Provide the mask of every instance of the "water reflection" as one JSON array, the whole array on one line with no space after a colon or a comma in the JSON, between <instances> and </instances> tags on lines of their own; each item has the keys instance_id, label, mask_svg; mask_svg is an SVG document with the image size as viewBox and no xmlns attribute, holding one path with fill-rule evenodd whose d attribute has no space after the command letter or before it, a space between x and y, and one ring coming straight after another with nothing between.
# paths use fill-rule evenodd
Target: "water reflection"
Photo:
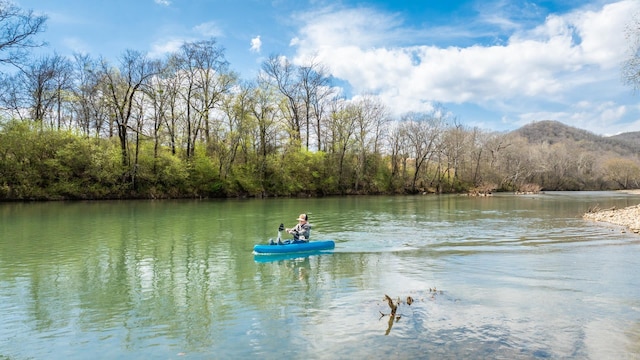
<instances>
[{"instance_id":1,"label":"water reflection","mask_svg":"<svg viewBox=\"0 0 640 360\"><path fill-rule=\"evenodd\" d=\"M315 251L299 253L272 254L266 255L254 255L254 261L257 263L262 263L279 262L284 260L288 260L305 259L314 256L329 255L333 253L332 251L326 251L318 250L320 251Z\"/></svg>"},{"instance_id":2,"label":"water reflection","mask_svg":"<svg viewBox=\"0 0 640 360\"><path fill-rule=\"evenodd\" d=\"M635 205L639 198L616 194L560 194L531 197L500 196L478 199L450 196L434 197L371 197L237 201L202 201L0 204L0 358L174 358L179 355L200 358L421 358L427 355L434 358L627 358L639 352L640 322L639 237L580 219L582 211L597 202L602 207ZM334 252L254 257L251 247L273 236L278 224L304 211L313 214L315 237L337 239ZM390 312L382 296L414 298L412 305L401 303L395 317L379 317ZM430 288L445 289L434 296Z\"/></svg>"}]
</instances>

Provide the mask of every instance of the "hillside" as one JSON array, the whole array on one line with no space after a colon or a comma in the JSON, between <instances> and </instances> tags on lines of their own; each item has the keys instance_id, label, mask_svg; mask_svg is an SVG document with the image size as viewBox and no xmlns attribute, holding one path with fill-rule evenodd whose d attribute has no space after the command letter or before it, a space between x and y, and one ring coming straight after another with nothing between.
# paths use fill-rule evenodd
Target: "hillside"
<instances>
[{"instance_id":1,"label":"hillside","mask_svg":"<svg viewBox=\"0 0 640 360\"><path fill-rule=\"evenodd\" d=\"M557 121L546 120L531 123L520 128L512 132L525 138L531 143L540 143L545 142L551 144L562 142L574 142L579 144L585 150L600 152L610 152L618 154L622 156L632 156L640 154L640 132L635 132L625 133L609 137L600 136L585 130L569 126Z\"/></svg>"},{"instance_id":2,"label":"hillside","mask_svg":"<svg viewBox=\"0 0 640 360\"><path fill-rule=\"evenodd\" d=\"M640 143L640 131L636 131L638 132L632 132L624 133L613 136L609 137L626 143L633 147L638 147Z\"/></svg>"}]
</instances>

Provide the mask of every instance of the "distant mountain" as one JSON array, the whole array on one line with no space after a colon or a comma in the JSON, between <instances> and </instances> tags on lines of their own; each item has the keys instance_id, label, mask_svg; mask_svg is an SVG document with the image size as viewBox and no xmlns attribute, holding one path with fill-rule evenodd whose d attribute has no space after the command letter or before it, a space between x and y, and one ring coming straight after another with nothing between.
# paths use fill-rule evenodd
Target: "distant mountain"
<instances>
[{"instance_id":1,"label":"distant mountain","mask_svg":"<svg viewBox=\"0 0 640 360\"><path fill-rule=\"evenodd\" d=\"M608 137L597 135L585 130L566 125L557 121L545 120L531 123L511 132L525 138L531 143L547 143L551 144L565 142L574 142L580 145L580 147L591 151L612 152L624 156L640 155L640 132L631 132Z\"/></svg>"},{"instance_id":2,"label":"distant mountain","mask_svg":"<svg viewBox=\"0 0 640 360\"><path fill-rule=\"evenodd\" d=\"M596 141L601 137L588 131L566 125L557 121L546 120L533 122L514 131L519 135L529 140L530 143L536 143L547 142L551 144L564 141L568 139L576 141L582 141L587 140L592 141Z\"/></svg>"},{"instance_id":3,"label":"distant mountain","mask_svg":"<svg viewBox=\"0 0 640 360\"><path fill-rule=\"evenodd\" d=\"M636 132L632 132L624 133L612 136L609 138L620 140L624 142L626 142L631 146L638 146L640 143L640 131Z\"/></svg>"}]
</instances>

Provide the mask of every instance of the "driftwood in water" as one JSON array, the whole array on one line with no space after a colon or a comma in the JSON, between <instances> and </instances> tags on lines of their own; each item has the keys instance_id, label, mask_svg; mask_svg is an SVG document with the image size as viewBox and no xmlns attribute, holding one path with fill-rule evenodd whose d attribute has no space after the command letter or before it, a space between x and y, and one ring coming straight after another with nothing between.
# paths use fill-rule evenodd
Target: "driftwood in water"
<instances>
[{"instance_id":1,"label":"driftwood in water","mask_svg":"<svg viewBox=\"0 0 640 360\"><path fill-rule=\"evenodd\" d=\"M381 311L379 311L381 315L380 318L381 319L385 316L389 315L388 327L385 333L385 336L389 334L394 323L400 321L402 314L397 310L403 302L408 306L411 306L415 301L411 296L407 296L406 300L402 301L399 296L395 301L390 296L385 294L383 299L388 305L390 309L390 313L386 314ZM433 288L429 288L428 295L431 300L435 300L437 295L442 295L444 291L440 290Z\"/></svg>"},{"instance_id":2,"label":"driftwood in water","mask_svg":"<svg viewBox=\"0 0 640 360\"><path fill-rule=\"evenodd\" d=\"M398 298L396 302L389 296L385 294L384 300L387 302L391 310L390 314L389 315L394 317L397 311L398 307L402 302L400 298ZM414 301L414 300L411 296L407 296L405 303L410 306ZM382 316L388 315L381 312L380 312Z\"/></svg>"},{"instance_id":3,"label":"driftwood in water","mask_svg":"<svg viewBox=\"0 0 640 360\"><path fill-rule=\"evenodd\" d=\"M385 333L385 336L389 334L394 323L400 320L401 316L400 315L396 315L398 307L402 302L399 297L396 302L389 296L385 294L384 300L386 301L392 311L388 314L389 318L388 327ZM414 301L412 297L408 296L406 300L406 305L411 305ZM380 311L381 315L380 319L387 315Z\"/></svg>"},{"instance_id":4,"label":"driftwood in water","mask_svg":"<svg viewBox=\"0 0 640 360\"><path fill-rule=\"evenodd\" d=\"M393 317L395 316L397 309L398 304L394 304L393 300L387 295L385 293L385 299L388 303L388 304L391 309L391 311L390 316ZM399 304L399 301L398 302ZM383 315L384 317L384 314Z\"/></svg>"}]
</instances>

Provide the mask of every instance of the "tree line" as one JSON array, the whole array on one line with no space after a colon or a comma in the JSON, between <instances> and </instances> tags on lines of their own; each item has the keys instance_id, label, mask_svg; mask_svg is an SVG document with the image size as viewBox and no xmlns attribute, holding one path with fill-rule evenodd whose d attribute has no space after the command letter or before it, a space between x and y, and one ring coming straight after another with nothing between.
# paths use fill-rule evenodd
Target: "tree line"
<instances>
[{"instance_id":1,"label":"tree line","mask_svg":"<svg viewBox=\"0 0 640 360\"><path fill-rule=\"evenodd\" d=\"M263 62L259 75L253 80L242 80L225 58L224 49L213 39L184 43L178 50L161 59L151 59L144 53L126 49L116 63L82 53L69 58L55 54L35 56L29 50L40 45L32 41L46 20L0 0L0 19L6 32L0 34L0 63L6 65L0 75L0 104L4 115L0 123L0 200L212 197L247 196L311 196L341 194L372 194L513 191L536 189L560 190L603 189L640 187L640 166L637 158L595 153L575 143L531 143L515 133L498 133L465 126L443 107L435 106L431 111L393 116L373 94L346 98L333 86L330 72L313 57L298 65L283 56L273 55Z\"/></svg>"}]
</instances>

